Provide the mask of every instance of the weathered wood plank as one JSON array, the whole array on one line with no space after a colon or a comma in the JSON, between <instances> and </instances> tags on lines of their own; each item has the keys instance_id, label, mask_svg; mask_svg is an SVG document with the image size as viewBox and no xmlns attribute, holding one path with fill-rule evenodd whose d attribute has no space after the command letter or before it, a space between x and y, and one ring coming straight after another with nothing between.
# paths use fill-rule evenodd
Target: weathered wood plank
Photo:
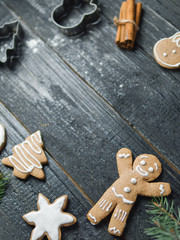
<instances>
[{"instance_id":1,"label":"weathered wood plank","mask_svg":"<svg viewBox=\"0 0 180 240\"><path fill-rule=\"evenodd\" d=\"M174 34L178 31L179 31L179 24L178 24L180 16L177 14L173 13L166 8L164 4L159 3L156 1L150 2L145 0L141 2L143 3L143 9L141 19L140 30L137 36L135 47L136 48L138 49L139 47L143 49L146 53L152 57L154 61L153 50L155 43L159 40L163 38L172 36ZM113 25L113 17L119 14L118 8L119 10L122 2L121 0L116 1L110 8L108 7L107 2L102 0L101 5L103 13L110 21ZM166 69L167 72L172 75L179 79L179 70L175 71L169 70ZM173 18L177 20L176 23L172 24L171 22L167 21L166 17ZM163 12L163 16L162 18L159 14L159 9L162 14ZM159 66L159 67L160 72L163 68ZM153 8L150 8L152 4ZM168 2L170 1L166 1L166 3Z\"/></svg>"},{"instance_id":2,"label":"weathered wood plank","mask_svg":"<svg viewBox=\"0 0 180 240\"><path fill-rule=\"evenodd\" d=\"M141 0L143 7L151 9L152 12L156 12L156 14L164 20L165 20L178 29L179 29L180 16L179 15L180 9L180 5L178 1L174 0L175 1L170 0L164 1L158 1L154 0L150 1L146 0ZM112 4L110 4L107 2L103 0L101 0L100 3L100 7L102 8L102 12L112 17L113 17L114 11L116 11L118 15L118 8L119 10L121 5L121 4L123 1L122 0L118 0ZM156 22L153 16L152 17L150 23L155 24ZM169 30L164 26L164 28L162 25L162 30L163 28L165 32Z\"/></svg>"},{"instance_id":3,"label":"weathered wood plank","mask_svg":"<svg viewBox=\"0 0 180 240\"><path fill-rule=\"evenodd\" d=\"M146 7L144 15L138 42L143 49L139 48L132 52L122 51L117 49L114 43L115 29L103 16L101 22L85 35L77 38L68 38L61 34L55 26L50 21L48 17L51 11L58 1L53 1L39 2L39 6L32 1L24 1L20 5L18 1L5 0L33 29L35 32L57 52L69 64L105 99L137 129L146 137L146 139L177 167L180 168L180 164L178 160L178 147L180 143L178 133L180 129L179 122L180 118L179 109L179 72L174 72L172 77L172 71L166 70L157 65L154 59L148 57L147 53L152 56L152 48L155 42L161 37L165 37L165 30L161 29L162 25L166 28L168 34L173 34L175 28L157 15L153 15L151 9ZM121 1L113 3L108 9L102 11L112 20ZM153 16L154 24L152 25L150 20ZM28 12L23 12L23 9L28 9ZM32 16L36 16L35 22Z\"/></svg>"},{"instance_id":4,"label":"weathered wood plank","mask_svg":"<svg viewBox=\"0 0 180 240\"><path fill-rule=\"evenodd\" d=\"M30 176L27 181L20 180L12 175L12 170L6 167L0 163L0 168L9 175L10 179L9 185L0 205L0 239L8 240L13 239L29 239L33 228L26 223L22 218L22 215L32 210L37 210L37 201L38 193L42 193L53 202L57 198L62 195L68 195L68 206L66 209L77 217L78 221L74 226L67 228L63 228L62 233L63 239L103 239L115 239L110 236L106 230L107 223L105 222L95 229L86 219L86 214L91 206L89 202L78 188L74 186L69 178L47 153L48 163L44 168L46 177L45 181L41 181ZM23 141L29 134L25 129L7 110L1 103L0 106L0 122L3 123L7 131L7 143L5 149L1 152L0 157L2 158L12 154L12 147L17 144Z\"/></svg>"},{"instance_id":5,"label":"weathered wood plank","mask_svg":"<svg viewBox=\"0 0 180 240\"><path fill-rule=\"evenodd\" d=\"M66 170L72 177L86 192L95 202L117 177L117 172L115 154L118 149L125 146L131 148L135 156L144 152L151 153L158 156L142 138L106 103L98 95L70 70L56 54L51 50L23 24L26 34L24 53L14 71L10 71L6 68L1 68L1 86L0 93L1 99L8 107L32 133L39 127L42 132L45 145L50 153ZM126 233L127 239L145 239L149 239L143 234L144 228L148 225L144 221L147 217L144 206L147 200L140 198L131 215ZM160 159L164 168L164 172L160 179L164 181L169 181L172 185L173 191L172 196L177 203L179 196L179 180L178 175L161 157ZM34 48L27 47L27 43L33 39L38 42L37 49L33 55ZM132 233L136 230L136 236Z\"/></svg>"}]
</instances>

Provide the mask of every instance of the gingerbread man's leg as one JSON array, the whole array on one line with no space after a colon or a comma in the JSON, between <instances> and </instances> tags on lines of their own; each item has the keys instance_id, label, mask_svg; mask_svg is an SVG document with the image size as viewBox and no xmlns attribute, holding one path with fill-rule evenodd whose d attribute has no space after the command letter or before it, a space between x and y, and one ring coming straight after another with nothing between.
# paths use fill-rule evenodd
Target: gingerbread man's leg
<instances>
[{"instance_id":1,"label":"gingerbread man's leg","mask_svg":"<svg viewBox=\"0 0 180 240\"><path fill-rule=\"evenodd\" d=\"M114 210L114 211L111 218L108 229L109 233L110 233L117 236L121 236L126 225L126 222L129 214L133 205L123 203L119 203Z\"/></svg>"},{"instance_id":2,"label":"gingerbread man's leg","mask_svg":"<svg viewBox=\"0 0 180 240\"><path fill-rule=\"evenodd\" d=\"M99 222L112 212L117 203L115 199L114 198L111 193L113 191L110 189L108 189L103 195L100 199L89 212L87 215L88 220L94 225L98 224Z\"/></svg>"}]
</instances>

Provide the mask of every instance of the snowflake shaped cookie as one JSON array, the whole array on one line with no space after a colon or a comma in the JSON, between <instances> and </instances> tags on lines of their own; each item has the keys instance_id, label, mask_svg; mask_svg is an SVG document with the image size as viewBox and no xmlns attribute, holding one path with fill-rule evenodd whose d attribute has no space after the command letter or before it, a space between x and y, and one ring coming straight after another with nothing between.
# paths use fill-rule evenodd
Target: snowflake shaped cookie
<instances>
[{"instance_id":1,"label":"snowflake shaped cookie","mask_svg":"<svg viewBox=\"0 0 180 240\"><path fill-rule=\"evenodd\" d=\"M68 196L64 195L56 199L51 205L49 201L43 194L39 193L38 197L37 208L38 206L38 211L33 211L26 214L23 217L24 220L31 225L35 225L35 227L33 231L32 232L30 240L38 240L42 239L46 235L49 240L60 240L61 238L61 227L73 225L77 220L74 216L68 213L63 212L67 204L67 197Z\"/></svg>"}]
</instances>

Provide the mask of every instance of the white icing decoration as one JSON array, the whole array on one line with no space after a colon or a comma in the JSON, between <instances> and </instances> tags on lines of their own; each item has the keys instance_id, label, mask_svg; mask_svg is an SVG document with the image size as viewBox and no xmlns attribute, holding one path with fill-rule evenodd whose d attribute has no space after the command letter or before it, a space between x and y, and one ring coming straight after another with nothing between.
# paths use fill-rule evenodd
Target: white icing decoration
<instances>
[{"instance_id":1,"label":"white icing decoration","mask_svg":"<svg viewBox=\"0 0 180 240\"><path fill-rule=\"evenodd\" d=\"M117 209L115 215L114 213L114 218L118 217L117 216L118 211Z\"/></svg>"},{"instance_id":2,"label":"white icing decoration","mask_svg":"<svg viewBox=\"0 0 180 240\"><path fill-rule=\"evenodd\" d=\"M176 50L172 50L172 53L175 54L176 52Z\"/></svg>"},{"instance_id":3,"label":"white icing decoration","mask_svg":"<svg viewBox=\"0 0 180 240\"><path fill-rule=\"evenodd\" d=\"M94 216L91 215L93 214L89 213L89 216L96 224L97 220ZM95 225L95 224L94 223L94 225Z\"/></svg>"},{"instance_id":4,"label":"white icing decoration","mask_svg":"<svg viewBox=\"0 0 180 240\"><path fill-rule=\"evenodd\" d=\"M40 209L37 211L33 211L24 215L23 217L30 223L34 223L35 224L35 228L32 232L31 239L33 240L37 240L41 238L45 232L48 234L50 239L55 240L59 239L59 227L65 224L69 224L74 222L74 218L69 214L62 212L62 209L65 202L65 198L64 196L57 199L54 203L50 204L48 202L46 198L41 194L39 194L38 203L38 205Z\"/></svg>"},{"instance_id":5,"label":"white icing decoration","mask_svg":"<svg viewBox=\"0 0 180 240\"><path fill-rule=\"evenodd\" d=\"M147 161L143 160L139 163L144 166L145 164L146 166L146 162Z\"/></svg>"},{"instance_id":6,"label":"white icing decoration","mask_svg":"<svg viewBox=\"0 0 180 240\"><path fill-rule=\"evenodd\" d=\"M127 214L127 212L120 210L122 209L118 210L117 208L115 215L114 213L114 219L115 217L118 221L120 219L121 222L123 222ZM122 214L121 215L121 213L122 213Z\"/></svg>"},{"instance_id":7,"label":"white icing decoration","mask_svg":"<svg viewBox=\"0 0 180 240\"><path fill-rule=\"evenodd\" d=\"M100 206L101 204L104 200L103 198L99 203Z\"/></svg>"},{"instance_id":8,"label":"white icing decoration","mask_svg":"<svg viewBox=\"0 0 180 240\"><path fill-rule=\"evenodd\" d=\"M89 222L93 225L97 225L95 223Z\"/></svg>"},{"instance_id":9,"label":"white icing decoration","mask_svg":"<svg viewBox=\"0 0 180 240\"><path fill-rule=\"evenodd\" d=\"M155 172L154 171L153 167L149 167L148 171L149 169L149 172L153 173L151 172Z\"/></svg>"},{"instance_id":10,"label":"white icing decoration","mask_svg":"<svg viewBox=\"0 0 180 240\"><path fill-rule=\"evenodd\" d=\"M100 208L103 206L106 201L105 199L100 206Z\"/></svg>"},{"instance_id":11,"label":"white icing decoration","mask_svg":"<svg viewBox=\"0 0 180 240\"><path fill-rule=\"evenodd\" d=\"M9 159L13 165L15 167L21 172L26 173L30 173L35 167L39 169L42 169L42 166L38 159L33 156L28 150L25 146L25 145L29 145L29 146L36 154L40 154L42 153L42 149L38 146L34 140L34 137L38 143L42 143L42 141L40 131L37 131L37 132L31 135L31 140L34 145L34 147L29 140L26 140L19 145L21 146L16 145L14 148L15 153L17 154L20 159L20 160L12 155L13 156L9 156ZM26 154L30 156L36 163L32 162L26 155ZM20 169L16 163L14 162L16 162L25 170ZM32 165L28 165L27 162L31 164Z\"/></svg>"},{"instance_id":12,"label":"white icing decoration","mask_svg":"<svg viewBox=\"0 0 180 240\"><path fill-rule=\"evenodd\" d=\"M140 157L141 159L146 158L147 159L149 157L144 155Z\"/></svg>"},{"instance_id":13,"label":"white icing decoration","mask_svg":"<svg viewBox=\"0 0 180 240\"><path fill-rule=\"evenodd\" d=\"M113 231L115 234L118 233L120 234L120 231L114 227L109 229L111 230L109 231Z\"/></svg>"},{"instance_id":14,"label":"white icing decoration","mask_svg":"<svg viewBox=\"0 0 180 240\"><path fill-rule=\"evenodd\" d=\"M156 168L157 171L158 169L157 163L154 163L154 164Z\"/></svg>"},{"instance_id":15,"label":"white icing decoration","mask_svg":"<svg viewBox=\"0 0 180 240\"><path fill-rule=\"evenodd\" d=\"M0 126L0 150L3 144L4 146L5 140L5 129L3 125L1 123Z\"/></svg>"},{"instance_id":16,"label":"white icing decoration","mask_svg":"<svg viewBox=\"0 0 180 240\"><path fill-rule=\"evenodd\" d=\"M98 203L100 208L102 208L102 210L105 210L106 208L106 212L108 212L112 205L112 202L107 201L104 199L103 199ZM108 206L108 204L109 204L109 205Z\"/></svg>"},{"instance_id":17,"label":"white icing decoration","mask_svg":"<svg viewBox=\"0 0 180 240\"><path fill-rule=\"evenodd\" d=\"M127 199L121 194L117 194L115 189L116 188L112 187L112 191L113 191L115 196L119 198L121 197L124 203L129 204L131 204L135 201L131 201Z\"/></svg>"},{"instance_id":18,"label":"white icing decoration","mask_svg":"<svg viewBox=\"0 0 180 240\"><path fill-rule=\"evenodd\" d=\"M167 53L163 53L163 56L166 57L167 57Z\"/></svg>"},{"instance_id":19,"label":"white icing decoration","mask_svg":"<svg viewBox=\"0 0 180 240\"><path fill-rule=\"evenodd\" d=\"M112 205L112 201L106 209L106 212L108 212Z\"/></svg>"},{"instance_id":20,"label":"white icing decoration","mask_svg":"<svg viewBox=\"0 0 180 240\"><path fill-rule=\"evenodd\" d=\"M125 187L124 190L124 192L128 193L132 190L128 187Z\"/></svg>"},{"instance_id":21,"label":"white icing decoration","mask_svg":"<svg viewBox=\"0 0 180 240\"><path fill-rule=\"evenodd\" d=\"M128 154L122 153L124 154L119 154L119 158L126 158L130 157L130 154Z\"/></svg>"},{"instance_id":22,"label":"white icing decoration","mask_svg":"<svg viewBox=\"0 0 180 240\"><path fill-rule=\"evenodd\" d=\"M131 182L132 184L136 184L137 182L138 181L134 178L131 178Z\"/></svg>"},{"instance_id":23,"label":"white icing decoration","mask_svg":"<svg viewBox=\"0 0 180 240\"><path fill-rule=\"evenodd\" d=\"M117 218L118 220L121 214L122 210L119 210L119 213Z\"/></svg>"},{"instance_id":24,"label":"white icing decoration","mask_svg":"<svg viewBox=\"0 0 180 240\"><path fill-rule=\"evenodd\" d=\"M127 214L127 212L122 211L124 212L124 216L123 214L120 220L122 221L120 222L123 222Z\"/></svg>"},{"instance_id":25,"label":"white icing decoration","mask_svg":"<svg viewBox=\"0 0 180 240\"><path fill-rule=\"evenodd\" d=\"M164 192L164 187L161 183L159 189L161 191L160 194L162 195Z\"/></svg>"},{"instance_id":26,"label":"white icing decoration","mask_svg":"<svg viewBox=\"0 0 180 240\"><path fill-rule=\"evenodd\" d=\"M136 170L140 175L144 176L148 176L149 174L149 173L143 170L140 166L139 164L136 168Z\"/></svg>"},{"instance_id":27,"label":"white icing decoration","mask_svg":"<svg viewBox=\"0 0 180 240\"><path fill-rule=\"evenodd\" d=\"M108 204L109 202L108 200L104 206L103 206L102 210L104 210Z\"/></svg>"},{"instance_id":28,"label":"white icing decoration","mask_svg":"<svg viewBox=\"0 0 180 240\"><path fill-rule=\"evenodd\" d=\"M166 39L168 39L168 38L164 38L162 39L161 39L155 44L154 49L154 53L158 61L165 65L165 66L174 67L178 67L180 66L180 62L176 64L172 65L173 64L168 64L164 62L158 57L157 52L156 50L159 43L160 42ZM175 42L178 48L179 46L180 48L180 32L179 32L175 34L171 37L169 37L169 39L172 39L172 42Z\"/></svg>"},{"instance_id":29,"label":"white icing decoration","mask_svg":"<svg viewBox=\"0 0 180 240\"><path fill-rule=\"evenodd\" d=\"M180 32L178 33L177 33L174 35L173 36L172 42L175 42L178 48L179 46L180 48Z\"/></svg>"}]
</instances>

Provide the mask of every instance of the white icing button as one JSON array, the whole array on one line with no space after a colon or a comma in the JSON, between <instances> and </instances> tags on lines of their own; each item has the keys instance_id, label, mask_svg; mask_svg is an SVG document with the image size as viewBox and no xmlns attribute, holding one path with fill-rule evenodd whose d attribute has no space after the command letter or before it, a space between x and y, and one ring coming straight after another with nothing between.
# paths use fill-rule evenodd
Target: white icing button
<instances>
[{"instance_id":1,"label":"white icing button","mask_svg":"<svg viewBox=\"0 0 180 240\"><path fill-rule=\"evenodd\" d=\"M163 56L166 57L167 57L167 53L163 53Z\"/></svg>"},{"instance_id":2,"label":"white icing button","mask_svg":"<svg viewBox=\"0 0 180 240\"><path fill-rule=\"evenodd\" d=\"M139 163L144 166L146 163L146 162L147 161L143 160Z\"/></svg>"},{"instance_id":3,"label":"white icing button","mask_svg":"<svg viewBox=\"0 0 180 240\"><path fill-rule=\"evenodd\" d=\"M151 166L149 169L149 172L154 172L154 170Z\"/></svg>"},{"instance_id":4,"label":"white icing button","mask_svg":"<svg viewBox=\"0 0 180 240\"><path fill-rule=\"evenodd\" d=\"M132 184L136 184L137 182L138 181L134 178L131 178L131 182Z\"/></svg>"},{"instance_id":5,"label":"white icing button","mask_svg":"<svg viewBox=\"0 0 180 240\"><path fill-rule=\"evenodd\" d=\"M129 187L125 187L124 190L124 192L129 193L131 191Z\"/></svg>"},{"instance_id":6,"label":"white icing button","mask_svg":"<svg viewBox=\"0 0 180 240\"><path fill-rule=\"evenodd\" d=\"M175 52L176 54L176 50L172 50L173 55Z\"/></svg>"}]
</instances>

